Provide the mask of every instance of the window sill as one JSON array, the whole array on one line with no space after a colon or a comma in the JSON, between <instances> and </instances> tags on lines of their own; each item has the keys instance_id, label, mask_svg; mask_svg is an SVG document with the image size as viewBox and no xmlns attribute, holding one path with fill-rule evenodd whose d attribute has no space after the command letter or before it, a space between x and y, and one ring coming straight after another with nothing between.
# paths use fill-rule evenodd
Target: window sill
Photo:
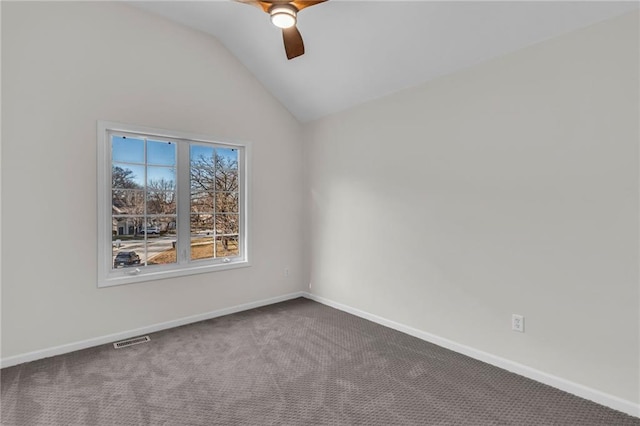
<instances>
[{"instance_id":1,"label":"window sill","mask_svg":"<svg viewBox=\"0 0 640 426\"><path fill-rule=\"evenodd\" d=\"M105 278L99 277L98 284L98 288L110 287L128 284L158 280L220 271L234 269L243 268L251 266L248 260L233 260L227 263L223 263L202 265L190 265L182 268L160 269L147 269L148 267L141 268L139 273L129 275L124 272L112 273ZM132 267L127 269L133 272L137 269Z\"/></svg>"}]
</instances>

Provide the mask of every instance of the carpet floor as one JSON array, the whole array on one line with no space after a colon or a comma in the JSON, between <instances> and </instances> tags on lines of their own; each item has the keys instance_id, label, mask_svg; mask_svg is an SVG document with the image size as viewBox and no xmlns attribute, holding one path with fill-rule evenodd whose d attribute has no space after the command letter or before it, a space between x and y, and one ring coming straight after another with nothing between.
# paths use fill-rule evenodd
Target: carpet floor
<instances>
[{"instance_id":1,"label":"carpet floor","mask_svg":"<svg viewBox=\"0 0 640 426\"><path fill-rule=\"evenodd\" d=\"M286 302L151 334L151 342L120 349L105 345L4 369L1 373L1 420L4 425L366 425L640 425L638 419L354 316L305 299Z\"/></svg>"}]
</instances>

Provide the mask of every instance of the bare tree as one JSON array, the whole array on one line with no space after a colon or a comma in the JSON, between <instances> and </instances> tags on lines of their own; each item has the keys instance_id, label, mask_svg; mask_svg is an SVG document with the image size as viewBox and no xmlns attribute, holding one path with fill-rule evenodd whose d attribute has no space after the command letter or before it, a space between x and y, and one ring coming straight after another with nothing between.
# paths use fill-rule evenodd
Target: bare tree
<instances>
[{"instance_id":1,"label":"bare tree","mask_svg":"<svg viewBox=\"0 0 640 426\"><path fill-rule=\"evenodd\" d=\"M123 168L118 166L112 166L112 188L131 189L143 189L135 180L136 176L132 170Z\"/></svg>"},{"instance_id":2,"label":"bare tree","mask_svg":"<svg viewBox=\"0 0 640 426\"><path fill-rule=\"evenodd\" d=\"M112 209L114 226L117 227L120 220L124 220L128 223L130 221L134 229L134 233L137 233L142 220L141 216L144 212L144 198L143 187L135 181L136 176L132 170L123 168L118 166L112 166Z\"/></svg>"},{"instance_id":3,"label":"bare tree","mask_svg":"<svg viewBox=\"0 0 640 426\"><path fill-rule=\"evenodd\" d=\"M147 214L176 214L175 183L174 181L162 178L158 180L151 180L147 187Z\"/></svg>"}]
</instances>

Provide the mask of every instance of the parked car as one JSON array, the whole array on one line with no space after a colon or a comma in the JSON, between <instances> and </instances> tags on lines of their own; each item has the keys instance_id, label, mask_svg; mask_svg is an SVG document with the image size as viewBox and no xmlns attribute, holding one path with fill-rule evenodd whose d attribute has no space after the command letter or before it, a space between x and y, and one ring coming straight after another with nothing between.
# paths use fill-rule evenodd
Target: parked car
<instances>
[{"instance_id":1,"label":"parked car","mask_svg":"<svg viewBox=\"0 0 640 426\"><path fill-rule=\"evenodd\" d=\"M140 232L143 234L154 234L158 235L160 232L160 228L157 226L150 226L148 227L142 227Z\"/></svg>"},{"instance_id":2,"label":"parked car","mask_svg":"<svg viewBox=\"0 0 640 426\"><path fill-rule=\"evenodd\" d=\"M140 265L140 258L138 254L134 251L125 251L123 252L119 252L114 260L114 268L118 268L120 266L125 267L135 265Z\"/></svg>"}]
</instances>

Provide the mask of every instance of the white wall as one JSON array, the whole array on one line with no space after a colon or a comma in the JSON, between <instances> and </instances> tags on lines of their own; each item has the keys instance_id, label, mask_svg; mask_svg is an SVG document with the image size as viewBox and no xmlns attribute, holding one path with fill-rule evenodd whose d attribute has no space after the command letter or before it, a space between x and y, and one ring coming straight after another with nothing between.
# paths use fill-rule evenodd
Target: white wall
<instances>
[{"instance_id":1,"label":"white wall","mask_svg":"<svg viewBox=\"0 0 640 426\"><path fill-rule=\"evenodd\" d=\"M638 111L638 17L632 14L556 38L410 90L404 91L306 125L310 196L310 280L313 294L440 336L636 403L640 402L638 234ZM522 335L509 330L512 312L526 316L526 332Z\"/></svg>"},{"instance_id":2,"label":"white wall","mask_svg":"<svg viewBox=\"0 0 640 426\"><path fill-rule=\"evenodd\" d=\"M303 204L301 128L296 121L225 48L211 37L122 4L97 2L45 3L3 2L2 7L2 259L2 358L7 357L299 291L303 282L302 259L302 208ZM96 289L96 120L109 120L253 142L252 267L237 270L100 289ZM291 267L290 277L284 278L284 267Z\"/></svg>"}]
</instances>

